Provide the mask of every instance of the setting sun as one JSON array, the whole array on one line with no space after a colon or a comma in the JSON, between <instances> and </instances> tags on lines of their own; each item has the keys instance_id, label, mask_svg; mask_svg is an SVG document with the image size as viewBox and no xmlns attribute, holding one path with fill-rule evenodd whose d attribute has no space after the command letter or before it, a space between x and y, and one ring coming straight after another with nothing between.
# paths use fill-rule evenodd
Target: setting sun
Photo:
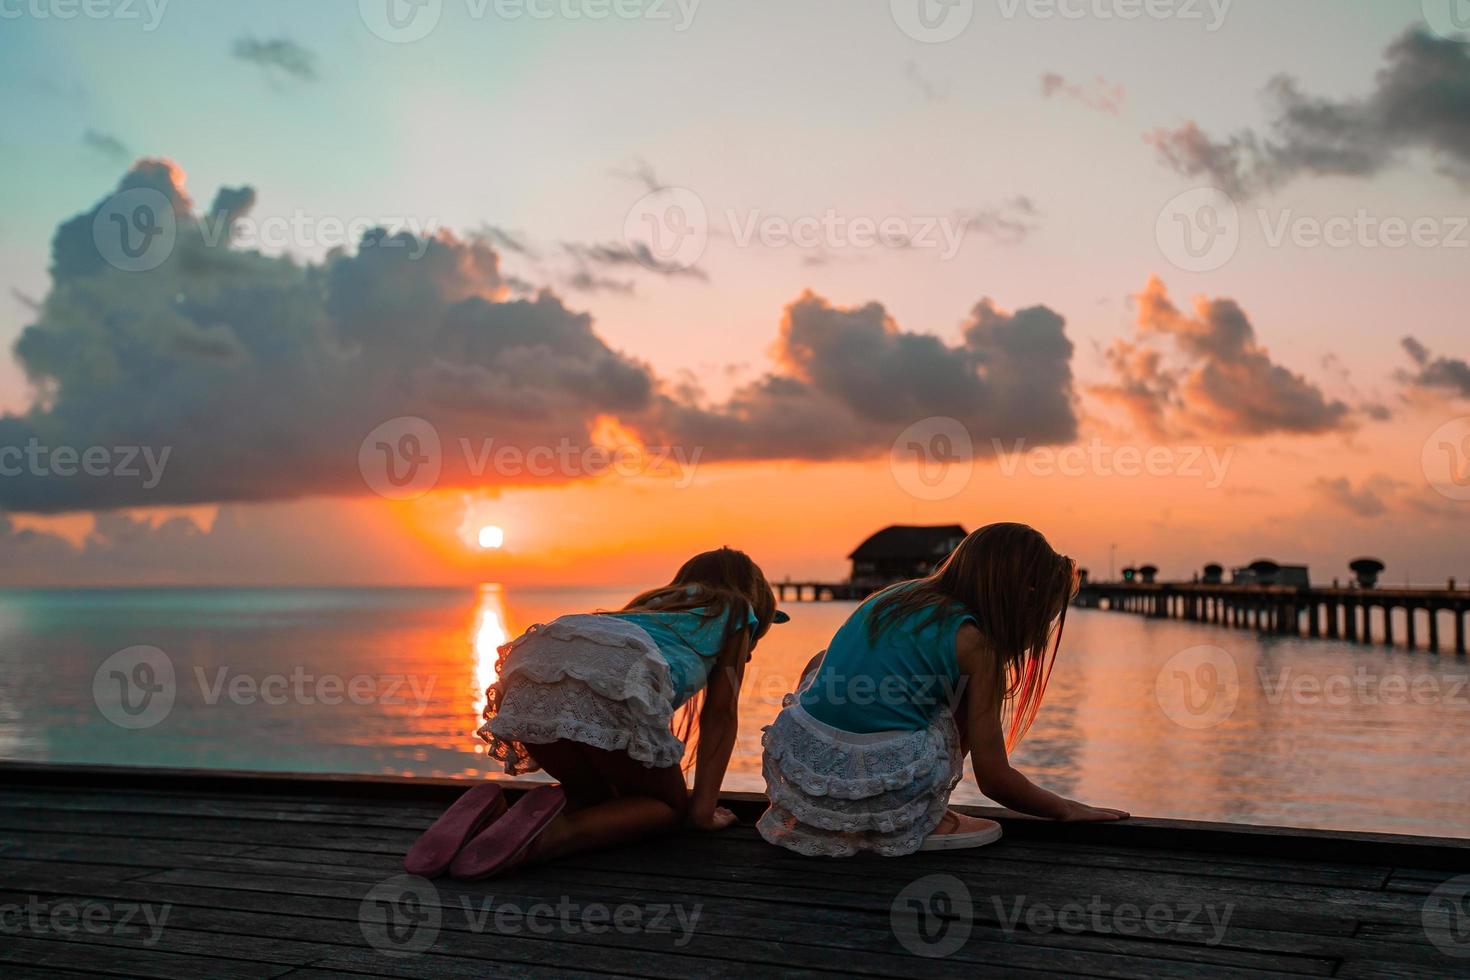
<instances>
[{"instance_id":1,"label":"setting sun","mask_svg":"<svg viewBox=\"0 0 1470 980\"><path fill-rule=\"evenodd\" d=\"M478 544L483 549L491 550L501 548L504 542L504 530L497 525L485 525L478 531Z\"/></svg>"}]
</instances>

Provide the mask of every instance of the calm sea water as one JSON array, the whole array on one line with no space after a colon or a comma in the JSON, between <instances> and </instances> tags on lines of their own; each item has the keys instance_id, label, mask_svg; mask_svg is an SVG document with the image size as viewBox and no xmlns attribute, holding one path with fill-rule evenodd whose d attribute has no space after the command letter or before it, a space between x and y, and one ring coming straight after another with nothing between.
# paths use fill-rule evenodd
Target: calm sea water
<instances>
[{"instance_id":1,"label":"calm sea water","mask_svg":"<svg viewBox=\"0 0 1470 980\"><path fill-rule=\"evenodd\" d=\"M493 771L474 732L496 664L496 646L529 625L568 612L615 607L627 598L623 592L517 591L487 587L477 590L136 590L0 592L0 757L45 762L478 777ZM1037 781L1064 794L1153 816L1469 837L1470 668L1462 657L1260 636L1248 632L1089 610L1072 610L1046 704L1013 761ZM852 609L851 603L791 604L792 623L774 629L758 649L742 696L740 736L726 787L759 790L759 736L798 673ZM968 780L955 799L984 802Z\"/></svg>"}]
</instances>

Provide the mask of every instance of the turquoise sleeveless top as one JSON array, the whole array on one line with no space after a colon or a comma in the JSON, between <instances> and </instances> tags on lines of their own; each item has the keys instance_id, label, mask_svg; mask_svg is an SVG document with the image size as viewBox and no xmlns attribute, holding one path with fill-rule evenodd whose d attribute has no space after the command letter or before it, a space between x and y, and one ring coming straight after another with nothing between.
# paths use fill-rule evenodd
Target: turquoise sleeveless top
<instances>
[{"instance_id":1,"label":"turquoise sleeveless top","mask_svg":"<svg viewBox=\"0 0 1470 980\"><path fill-rule=\"evenodd\" d=\"M938 710L952 710L955 695L960 692L960 673L956 655L956 634L963 623L977 620L958 603L944 610L925 609L889 623L875 641L870 640L869 623L877 595L860 605L832 638L823 661L799 696L800 705L818 721L847 732L862 734L890 731L916 731L928 728Z\"/></svg>"},{"instance_id":2,"label":"turquoise sleeveless top","mask_svg":"<svg viewBox=\"0 0 1470 980\"><path fill-rule=\"evenodd\" d=\"M718 655L729 637L742 628L751 630L752 636L759 621L748 605L743 608L744 618L728 610L709 618L702 615L704 608L675 612L626 612L608 613L611 617L634 623L650 635L668 666L675 693L673 705L678 708L705 686Z\"/></svg>"}]
</instances>

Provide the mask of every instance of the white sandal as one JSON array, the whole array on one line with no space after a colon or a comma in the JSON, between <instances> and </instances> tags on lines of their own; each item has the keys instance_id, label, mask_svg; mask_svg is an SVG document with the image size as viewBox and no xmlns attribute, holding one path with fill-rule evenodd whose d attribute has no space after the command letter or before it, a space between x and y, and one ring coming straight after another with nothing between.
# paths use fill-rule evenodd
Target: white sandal
<instances>
[{"instance_id":1,"label":"white sandal","mask_svg":"<svg viewBox=\"0 0 1470 980\"><path fill-rule=\"evenodd\" d=\"M921 851L941 851L978 848L992 843L1001 838L1003 831L1000 823L982 818L969 818L984 825L981 829L959 833L931 833L924 840L919 849Z\"/></svg>"}]
</instances>

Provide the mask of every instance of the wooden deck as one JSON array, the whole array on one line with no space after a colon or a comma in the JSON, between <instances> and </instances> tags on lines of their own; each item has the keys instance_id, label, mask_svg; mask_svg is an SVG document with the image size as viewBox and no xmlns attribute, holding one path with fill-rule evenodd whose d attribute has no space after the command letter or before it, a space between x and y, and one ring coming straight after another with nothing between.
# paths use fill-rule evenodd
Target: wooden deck
<instances>
[{"instance_id":1,"label":"wooden deck","mask_svg":"<svg viewBox=\"0 0 1470 980\"><path fill-rule=\"evenodd\" d=\"M179 978L321 977L345 974L398 977L807 976L1390 977L1470 976L1470 876L1467 842L1274 830L1147 820L1111 826L1064 826L1008 817L1006 840L978 852L837 861L801 859L764 844L748 826L718 835L690 835L615 852L581 856L480 884L400 878L400 854L464 784L422 781L267 778L0 765L0 977L125 976ZM746 820L759 811L757 798L733 800Z\"/></svg>"}]
</instances>

